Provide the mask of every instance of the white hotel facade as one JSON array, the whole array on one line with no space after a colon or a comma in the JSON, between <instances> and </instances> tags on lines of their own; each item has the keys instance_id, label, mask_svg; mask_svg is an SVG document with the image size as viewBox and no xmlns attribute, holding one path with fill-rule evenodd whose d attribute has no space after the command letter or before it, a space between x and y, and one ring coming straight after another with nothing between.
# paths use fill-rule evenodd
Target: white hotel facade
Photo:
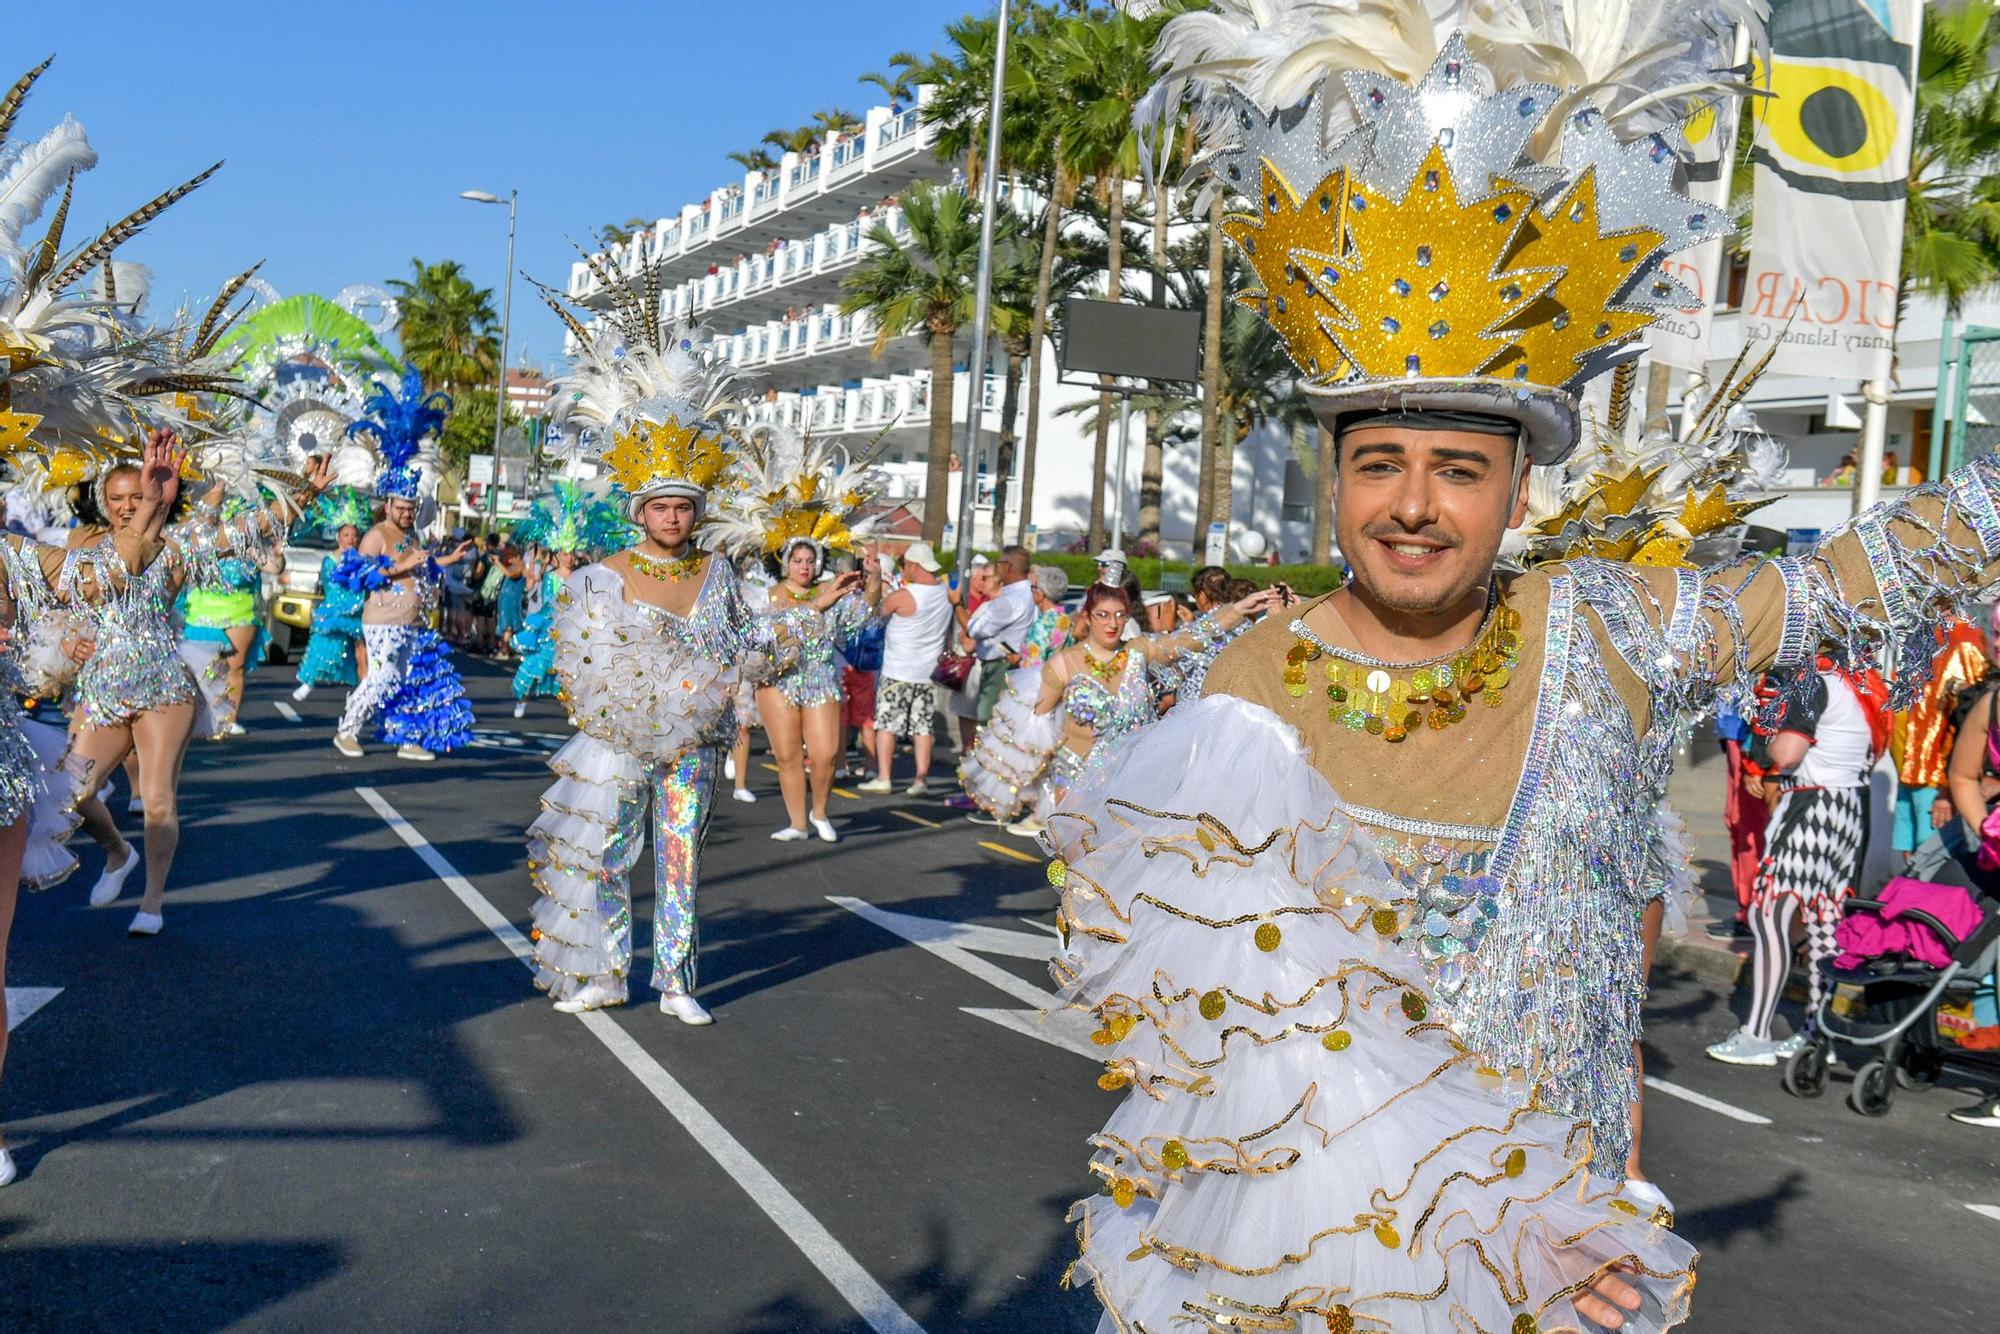
<instances>
[{"instance_id":1,"label":"white hotel facade","mask_svg":"<svg viewBox=\"0 0 2000 1334\"><path fill-rule=\"evenodd\" d=\"M810 157L788 152L773 172L750 172L601 254L601 261L637 292L648 267L657 267L665 314L696 317L749 382L750 412L860 447L875 442L891 498L920 513L931 501L923 495L931 392L930 352L920 333L894 337L874 356L878 330L865 314L840 314L841 280L870 248L868 232L878 224L898 233L904 224L893 197L916 182L953 182L956 170L938 160L919 110L930 94L924 88L912 106L869 109L860 134L833 137ZM1095 403L1093 392L1058 384L1057 358L1051 345L1042 349L1042 393L1032 517L1040 549L1062 550L1087 531L1094 437L1077 405ZM1262 427L1238 448L1234 481L1233 549L1252 531L1288 559L1304 559L1311 540L1311 487L1288 436ZM996 348L979 405L969 404L970 329L960 331L953 399L954 452L961 452L967 421L976 410L983 472L975 498L974 540L995 544L992 469L999 431L1005 365ZM1198 444L1168 444L1162 474L1162 538L1168 552L1185 556L1192 540ZM1017 450L1000 532L1011 541L1018 522L1027 400L1024 376L1016 424ZM1135 529L1144 442L1142 419L1134 413L1124 482L1126 531ZM571 266L570 297L601 310L609 298L586 264ZM953 472L947 522L957 515L959 472ZM1110 452L1116 463L1116 419Z\"/></svg>"}]
</instances>

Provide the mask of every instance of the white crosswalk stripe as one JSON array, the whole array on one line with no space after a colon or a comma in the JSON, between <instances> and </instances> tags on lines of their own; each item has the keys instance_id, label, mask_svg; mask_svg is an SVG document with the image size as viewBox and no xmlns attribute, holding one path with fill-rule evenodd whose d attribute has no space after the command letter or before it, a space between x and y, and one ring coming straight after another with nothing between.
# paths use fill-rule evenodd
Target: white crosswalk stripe
<instances>
[{"instance_id":1,"label":"white crosswalk stripe","mask_svg":"<svg viewBox=\"0 0 2000 1334\"><path fill-rule=\"evenodd\" d=\"M6 991L7 1013L7 1030L11 1032L60 994L63 988L55 987L7 987Z\"/></svg>"}]
</instances>

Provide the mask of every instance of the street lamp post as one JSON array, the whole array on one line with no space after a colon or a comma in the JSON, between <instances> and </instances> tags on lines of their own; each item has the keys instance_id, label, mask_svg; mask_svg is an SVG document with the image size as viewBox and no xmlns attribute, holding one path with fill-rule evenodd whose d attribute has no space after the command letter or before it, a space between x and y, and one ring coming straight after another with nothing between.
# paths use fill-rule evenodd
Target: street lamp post
<instances>
[{"instance_id":1,"label":"street lamp post","mask_svg":"<svg viewBox=\"0 0 2000 1334\"><path fill-rule=\"evenodd\" d=\"M516 228L517 191L511 190L504 201L489 192L470 190L460 192L463 199L482 204L505 204L509 210L507 252L503 291L503 318L496 393L496 415L493 444L494 480L488 484L487 505L487 529L493 529L496 513L506 395L506 380L511 320L511 297Z\"/></svg>"},{"instance_id":2,"label":"street lamp post","mask_svg":"<svg viewBox=\"0 0 2000 1334\"><path fill-rule=\"evenodd\" d=\"M990 95L986 162L982 193L982 222L976 293L974 334L969 371L968 417L963 458L955 563L962 579L969 570L974 505L981 448L979 436L987 365L987 342L993 262L995 216L1000 163L1004 72L1009 31L1009 0L999 0L994 62ZM1005 516L995 515L996 532ZM948 503L948 497L939 497L939 503Z\"/></svg>"}]
</instances>

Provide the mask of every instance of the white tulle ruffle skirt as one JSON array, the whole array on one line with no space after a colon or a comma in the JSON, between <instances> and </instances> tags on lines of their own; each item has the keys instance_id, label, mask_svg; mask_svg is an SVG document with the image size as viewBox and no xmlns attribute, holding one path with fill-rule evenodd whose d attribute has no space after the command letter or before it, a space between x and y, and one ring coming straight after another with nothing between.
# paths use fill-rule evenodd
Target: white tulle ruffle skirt
<instances>
[{"instance_id":1,"label":"white tulle ruffle skirt","mask_svg":"<svg viewBox=\"0 0 2000 1334\"><path fill-rule=\"evenodd\" d=\"M1059 709L1042 716L1034 713L1042 683L1042 669L1039 665L1010 672L988 723L979 729L974 745L958 768L963 791L987 814L1009 823L1033 807L1044 772L1061 739L1062 715Z\"/></svg>"},{"instance_id":2,"label":"white tulle ruffle skirt","mask_svg":"<svg viewBox=\"0 0 2000 1334\"><path fill-rule=\"evenodd\" d=\"M1434 1005L1418 960L1399 940L1410 898L1335 808L1333 790L1307 762L1298 735L1265 708L1214 696L1183 705L1080 776L1048 817L1066 946L1053 967L1068 1002L1096 1016L1106 1064L1099 1085L1124 1095L1094 1143L1091 1167L1106 1191L1074 1207L1082 1251L1072 1276L1089 1279L1105 1307L1104 1330L1241 1329L1543 1332L1589 1329L1572 1301L1599 1274L1618 1269L1644 1299L1627 1330L1660 1331L1686 1318L1695 1257L1691 1248L1590 1172L1589 1126L1536 1110L1525 1076L1503 1077L1459 1041Z\"/></svg>"},{"instance_id":3,"label":"white tulle ruffle skirt","mask_svg":"<svg viewBox=\"0 0 2000 1334\"><path fill-rule=\"evenodd\" d=\"M644 801L645 764L588 735L579 732L549 760L558 777L541 798L541 812L528 830L530 875L541 897L532 910L537 986L561 1001L589 984L621 981L630 964L622 953L629 948L629 892L625 878L637 854L626 833L634 825L623 808L632 801Z\"/></svg>"}]
</instances>

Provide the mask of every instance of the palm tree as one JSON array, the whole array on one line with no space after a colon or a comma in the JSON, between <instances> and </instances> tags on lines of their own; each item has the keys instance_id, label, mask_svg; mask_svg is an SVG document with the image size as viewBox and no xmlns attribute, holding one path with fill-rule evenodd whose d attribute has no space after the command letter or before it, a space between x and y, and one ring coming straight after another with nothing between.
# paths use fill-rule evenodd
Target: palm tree
<instances>
[{"instance_id":1,"label":"palm tree","mask_svg":"<svg viewBox=\"0 0 2000 1334\"><path fill-rule=\"evenodd\" d=\"M497 336L499 320L492 305L492 290L475 287L456 261L428 263L413 258L409 279L391 279L388 285L397 298L400 315L398 331L405 360L421 372L426 384L456 395L492 381L500 353Z\"/></svg>"},{"instance_id":2,"label":"palm tree","mask_svg":"<svg viewBox=\"0 0 2000 1334\"><path fill-rule=\"evenodd\" d=\"M748 150L731 152L727 156L728 160L736 162L747 172L767 173L777 168L780 162L761 146Z\"/></svg>"},{"instance_id":3,"label":"palm tree","mask_svg":"<svg viewBox=\"0 0 2000 1334\"><path fill-rule=\"evenodd\" d=\"M948 504L956 331L973 320L980 233L977 207L961 190L920 184L903 193L900 204L908 237L900 237L879 222L868 232L873 249L843 279L842 313L866 312L879 329L871 355L879 357L889 341L906 333L921 332L931 352L930 428L925 496L924 537L934 544L940 542ZM995 245L1012 244L1019 235L1019 223L1009 215L996 218ZM976 484L968 466L962 484Z\"/></svg>"},{"instance_id":4,"label":"palm tree","mask_svg":"<svg viewBox=\"0 0 2000 1334\"><path fill-rule=\"evenodd\" d=\"M1069 93L1052 107L1065 161L1078 176L1094 178L1097 195L1107 204L1109 249L1106 290L1111 299L1123 298L1125 185L1138 173L1141 132L1134 127L1130 110L1154 82L1150 56L1166 11L1141 18L1122 12L1066 18L1057 24L1051 47ZM1101 394L1094 443L1094 466L1089 542L1094 547L1104 540L1104 496L1111 394Z\"/></svg>"},{"instance_id":5,"label":"palm tree","mask_svg":"<svg viewBox=\"0 0 2000 1334\"><path fill-rule=\"evenodd\" d=\"M1966 4L1954 10L1933 6L1925 15L1919 59L1913 145L1903 244L1901 303L1911 289L1938 295L1955 318L1967 297L2000 281L2000 158L2000 80L1993 71L1993 58L2000 45L2000 11L1989 5Z\"/></svg>"},{"instance_id":6,"label":"palm tree","mask_svg":"<svg viewBox=\"0 0 2000 1334\"><path fill-rule=\"evenodd\" d=\"M759 143L771 146L780 155L787 153L802 154L814 142L820 138L821 131L810 125L789 130L774 129L763 136Z\"/></svg>"},{"instance_id":7,"label":"palm tree","mask_svg":"<svg viewBox=\"0 0 2000 1334\"><path fill-rule=\"evenodd\" d=\"M811 118L812 124L819 136L823 139L837 133L844 134L860 129L862 125L861 117L838 107L814 112Z\"/></svg>"},{"instance_id":8,"label":"palm tree","mask_svg":"<svg viewBox=\"0 0 2000 1334\"><path fill-rule=\"evenodd\" d=\"M621 224L605 224L598 229L600 241L606 247L625 244L652 225L652 219L636 216L630 216Z\"/></svg>"},{"instance_id":9,"label":"palm tree","mask_svg":"<svg viewBox=\"0 0 2000 1334\"><path fill-rule=\"evenodd\" d=\"M1206 241L1207 260L1204 313L1200 459L1194 542L1201 543L1216 515L1217 461L1223 451L1219 409L1221 366L1219 351L1222 345L1225 317L1226 238L1222 225L1224 210L1222 192L1218 189L1211 194ZM1225 510L1223 517L1226 532L1229 515Z\"/></svg>"},{"instance_id":10,"label":"palm tree","mask_svg":"<svg viewBox=\"0 0 2000 1334\"><path fill-rule=\"evenodd\" d=\"M903 51L889 57L888 64L895 74L872 72L860 76L858 83L876 86L891 103L898 103L911 96L918 81L916 71L921 62L912 52Z\"/></svg>"}]
</instances>

